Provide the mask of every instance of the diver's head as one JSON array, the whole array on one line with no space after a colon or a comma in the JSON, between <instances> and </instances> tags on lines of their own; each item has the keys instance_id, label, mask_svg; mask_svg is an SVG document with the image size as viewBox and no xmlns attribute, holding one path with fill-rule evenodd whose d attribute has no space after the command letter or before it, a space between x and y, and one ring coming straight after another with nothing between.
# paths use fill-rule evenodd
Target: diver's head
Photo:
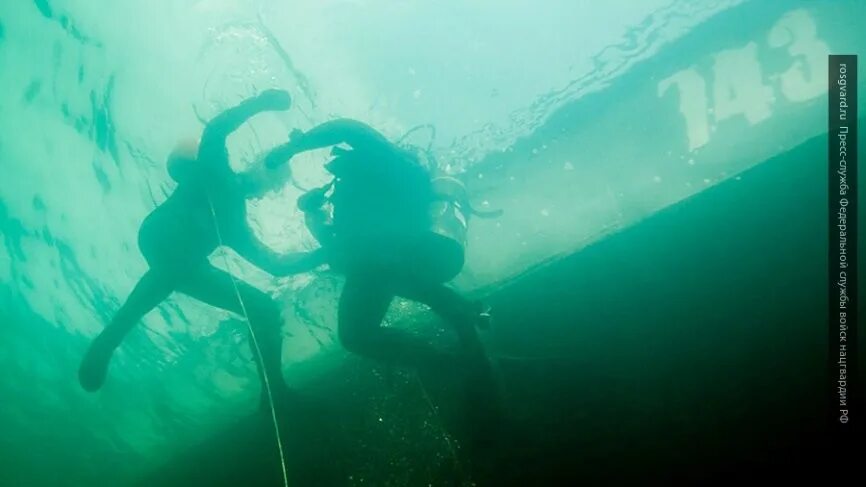
<instances>
[{"instance_id":1,"label":"diver's head","mask_svg":"<svg viewBox=\"0 0 866 487\"><path fill-rule=\"evenodd\" d=\"M192 172L193 166L196 162L198 157L199 141L193 138L187 138L178 142L168 157L167 162L167 169L171 178L177 182L180 183L188 179Z\"/></svg>"}]
</instances>

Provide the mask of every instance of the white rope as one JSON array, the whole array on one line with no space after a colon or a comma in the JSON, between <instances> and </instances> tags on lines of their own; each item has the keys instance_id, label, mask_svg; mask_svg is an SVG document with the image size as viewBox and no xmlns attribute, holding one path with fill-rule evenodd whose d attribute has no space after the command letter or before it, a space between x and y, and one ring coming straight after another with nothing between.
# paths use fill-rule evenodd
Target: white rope
<instances>
[{"instance_id":1,"label":"white rope","mask_svg":"<svg viewBox=\"0 0 866 487\"><path fill-rule=\"evenodd\" d=\"M237 281L232 273L228 272L231 279L233 287L241 307L245 321L249 331L254 350L258 359L258 365L260 366L265 389L267 393L268 401L271 413L281 465L284 487L289 487L285 455L271 387L258 341L250 321L245 304L240 293ZM221 247L224 245L222 239L217 217L212 201L208 194L208 200L218 241ZM228 257L225 253L223 256L225 262L226 270L228 271L229 263Z\"/></svg>"}]
</instances>

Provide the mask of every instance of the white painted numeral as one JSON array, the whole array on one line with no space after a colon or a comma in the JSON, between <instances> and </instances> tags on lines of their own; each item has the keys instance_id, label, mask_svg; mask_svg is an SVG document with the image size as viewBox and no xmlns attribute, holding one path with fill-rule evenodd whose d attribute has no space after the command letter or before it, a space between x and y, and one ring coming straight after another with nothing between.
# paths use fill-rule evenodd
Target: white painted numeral
<instances>
[{"instance_id":1,"label":"white painted numeral","mask_svg":"<svg viewBox=\"0 0 866 487\"><path fill-rule=\"evenodd\" d=\"M753 125L769 117L772 112L770 106L773 96L771 87L763 85L761 67L758 61L756 43L752 42L742 48L723 51L714 56L715 62L713 67L714 77L714 113L716 121L721 121L736 115L742 115Z\"/></svg>"},{"instance_id":2,"label":"white painted numeral","mask_svg":"<svg viewBox=\"0 0 866 487\"><path fill-rule=\"evenodd\" d=\"M718 122L741 114L752 126L772 116L772 105L775 101L773 89L763 83L764 76L758 57L758 46L754 41L741 48L723 51L714 55L712 90L714 120ZM793 102L803 102L824 94L827 89L823 74L827 69L828 57L830 50L827 44L817 36L817 28L813 19L806 10L801 9L786 13L769 31L767 41L769 48L786 48L793 61L789 69L779 75L781 95ZM662 80L657 87L658 97L663 96L672 86L677 88L679 96L679 109L685 120L690 152L708 143L710 138L709 103L705 79L692 67Z\"/></svg>"},{"instance_id":3,"label":"white painted numeral","mask_svg":"<svg viewBox=\"0 0 866 487\"><path fill-rule=\"evenodd\" d=\"M702 76L694 69L690 68L676 73L658 84L658 96L663 96L671 86L676 86L679 93L679 105L680 111L685 119L689 144L689 150L693 150L706 144L710 138L707 116L707 106L706 83Z\"/></svg>"},{"instance_id":4,"label":"white painted numeral","mask_svg":"<svg viewBox=\"0 0 866 487\"><path fill-rule=\"evenodd\" d=\"M794 59L793 65L785 72L780 75L782 93L789 101L800 102L822 95L827 89L824 73L828 70L828 58L830 51L828 45L817 37L817 30L813 18L804 10L795 10L784 15L771 29L768 36L768 43L770 47L775 48L788 47L788 51Z\"/></svg>"}]
</instances>

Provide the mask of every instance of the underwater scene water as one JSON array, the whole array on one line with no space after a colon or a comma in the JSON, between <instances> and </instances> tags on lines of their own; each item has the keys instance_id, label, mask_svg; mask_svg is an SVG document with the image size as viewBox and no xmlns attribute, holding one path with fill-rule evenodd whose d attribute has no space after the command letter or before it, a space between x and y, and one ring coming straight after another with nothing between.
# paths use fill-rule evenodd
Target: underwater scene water
<instances>
[{"instance_id":1,"label":"underwater scene water","mask_svg":"<svg viewBox=\"0 0 866 487\"><path fill-rule=\"evenodd\" d=\"M820 441L826 352L826 178L828 54L860 53L866 38L853 19L866 18L866 5L856 0L826 2L737 0L471 0L173 0L129 1L13 0L0 5L0 486L163 485L620 485L741 478L747 470L808 458L803 442ZM371 192L381 213L341 210L334 195L334 223L354 228L342 247L358 261L280 273L246 257L236 235L221 226L231 207L274 255L309 253L324 244L297 199L332 180L337 162L367 150L410 155L451 189L466 261L442 288L375 294L393 278L374 255L404 252L394 236L375 249L364 239L386 228L398 235L412 204ZM377 342L347 325L380 310L384 327L442 352L469 348L488 359L497 394L481 392L472 361L422 367L391 360L386 332ZM153 278L153 310L132 322L95 391L84 391L79 369L94 340L117 316L142 276ZM291 400L269 402L257 371L258 352L248 334L262 319L274 321L258 340L292 392ZM227 165L190 171L205 184L188 182L185 163L201 159L218 122L227 125ZM187 196L198 201L197 218L145 231L153 209L176 207ZM454 333L460 303L477 303L485 325ZM297 145L287 166L266 170L267 154L291 139ZM205 264L223 287L193 290L187 278ZM186 258L206 240L221 244L206 262ZM410 298L417 294L443 304L440 314ZM234 174L260 190L241 198ZM301 149L318 127L337 128ZM178 152L178 140L197 143L190 157ZM236 120L222 116L239 106L251 112Z\"/></svg>"}]
</instances>

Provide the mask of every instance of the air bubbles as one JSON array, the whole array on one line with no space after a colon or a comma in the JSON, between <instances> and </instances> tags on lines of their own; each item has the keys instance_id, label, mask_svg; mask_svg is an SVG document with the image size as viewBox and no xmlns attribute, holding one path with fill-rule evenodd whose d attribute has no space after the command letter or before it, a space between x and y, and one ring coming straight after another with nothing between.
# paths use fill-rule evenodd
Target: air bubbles
<instances>
[{"instance_id":1,"label":"air bubbles","mask_svg":"<svg viewBox=\"0 0 866 487\"><path fill-rule=\"evenodd\" d=\"M563 166L563 170L567 171L571 171L574 170L574 166L570 161L566 161Z\"/></svg>"}]
</instances>

